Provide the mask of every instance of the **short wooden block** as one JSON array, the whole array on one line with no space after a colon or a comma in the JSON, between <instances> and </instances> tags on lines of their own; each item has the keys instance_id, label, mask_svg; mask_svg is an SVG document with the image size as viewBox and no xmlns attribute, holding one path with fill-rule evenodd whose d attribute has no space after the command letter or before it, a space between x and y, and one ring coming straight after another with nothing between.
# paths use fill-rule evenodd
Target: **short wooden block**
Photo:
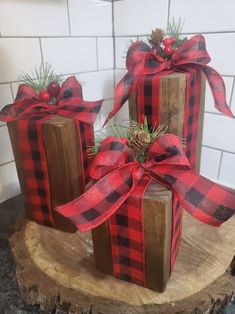
<instances>
[{"instance_id":1,"label":"short wooden block","mask_svg":"<svg viewBox=\"0 0 235 314\"><path fill-rule=\"evenodd\" d=\"M151 183L145 193L143 203L143 215L145 247L145 265L146 287L152 290L160 292L164 291L170 275L170 264L171 242L172 220L172 192L161 185L157 183ZM94 251L95 261L97 269L106 274L112 275L113 271L111 248L111 241L109 229L109 223L106 222L92 230L92 236Z\"/></svg>"}]
</instances>

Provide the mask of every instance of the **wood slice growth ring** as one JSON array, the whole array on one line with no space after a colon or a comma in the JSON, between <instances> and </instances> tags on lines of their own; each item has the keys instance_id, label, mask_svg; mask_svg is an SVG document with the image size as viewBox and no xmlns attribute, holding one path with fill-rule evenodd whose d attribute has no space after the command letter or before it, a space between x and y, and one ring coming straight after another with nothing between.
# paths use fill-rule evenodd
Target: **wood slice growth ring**
<instances>
[{"instance_id":1,"label":"wood slice growth ring","mask_svg":"<svg viewBox=\"0 0 235 314\"><path fill-rule=\"evenodd\" d=\"M19 224L18 230L11 236L11 246L16 265L17 276L22 293L27 303L40 304L42 309L49 310L59 303L62 309L70 313L83 313L87 310L93 309L92 313L118 314L131 313L192 313L196 309L204 310L215 309L230 300L235 290L235 279L227 270L235 254L235 217L233 217L220 228L214 228L203 224L197 221L185 212L184 217L182 240L179 254L176 261L175 267L165 292L161 294L129 283L117 280L110 276L106 276L96 270L94 264L92 243L90 233L80 234L81 233L70 234L51 229L23 219Z\"/></svg>"}]
</instances>

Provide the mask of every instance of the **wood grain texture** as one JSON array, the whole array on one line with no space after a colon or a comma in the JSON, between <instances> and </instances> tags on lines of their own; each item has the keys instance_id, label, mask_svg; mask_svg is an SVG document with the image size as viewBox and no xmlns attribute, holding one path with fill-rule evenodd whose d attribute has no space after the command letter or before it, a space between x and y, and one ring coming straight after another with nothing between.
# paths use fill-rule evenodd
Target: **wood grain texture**
<instances>
[{"instance_id":1,"label":"wood grain texture","mask_svg":"<svg viewBox=\"0 0 235 314\"><path fill-rule=\"evenodd\" d=\"M27 302L33 304L40 304L42 309L51 310L56 301L61 307L71 313L82 313L86 310L93 309L93 314L117 314L142 313L154 314L159 313L163 314L176 313L196 313L221 306L228 302L235 290L235 278L226 272L235 253L234 241L235 233L235 216L218 229L203 224L197 221L185 212L183 225L182 242L173 273L170 279L165 292L161 294L126 282L117 280L111 276L107 276L96 270L94 260L91 237L90 233L81 234L77 232L73 234L61 232L57 230L38 225L33 222L23 221L17 224L17 228L11 239L12 252L15 259L17 276L22 293Z\"/></svg>"},{"instance_id":2,"label":"wood grain texture","mask_svg":"<svg viewBox=\"0 0 235 314\"><path fill-rule=\"evenodd\" d=\"M44 123L42 127L43 139L47 160L49 180L50 187L51 205L52 209L56 206L70 201L78 196L82 193L82 176L80 156L80 150L78 141L77 128L75 123L72 119L60 116L55 116ZM14 154L22 192L26 201L26 212L29 219L31 219L32 205L27 200L27 192L25 188L25 184L22 163L22 158L18 146L16 122L8 123L8 127ZM76 227L70 221L55 211L53 209L53 215L55 222L55 227L61 230L69 232L76 232Z\"/></svg>"},{"instance_id":3,"label":"wood grain texture","mask_svg":"<svg viewBox=\"0 0 235 314\"><path fill-rule=\"evenodd\" d=\"M172 222L172 192L161 185L153 182L148 188L144 196L143 207L143 212L145 247L145 261L146 283L147 288L160 292L165 291L170 275L170 266L171 244Z\"/></svg>"},{"instance_id":4,"label":"wood grain texture","mask_svg":"<svg viewBox=\"0 0 235 314\"><path fill-rule=\"evenodd\" d=\"M182 138L183 138L184 118L184 114L186 94L186 74L180 73L174 73L169 75L165 76L160 79L160 123L168 125L168 130L167 132L175 134ZM196 170L199 171L200 167L201 145L202 141L203 121L204 112L205 94L205 79L203 73L201 76L201 94L200 99L199 118L198 122L199 126L198 129L198 133L196 155ZM129 107L130 119L137 121L138 113L138 94L136 91L129 99Z\"/></svg>"}]
</instances>

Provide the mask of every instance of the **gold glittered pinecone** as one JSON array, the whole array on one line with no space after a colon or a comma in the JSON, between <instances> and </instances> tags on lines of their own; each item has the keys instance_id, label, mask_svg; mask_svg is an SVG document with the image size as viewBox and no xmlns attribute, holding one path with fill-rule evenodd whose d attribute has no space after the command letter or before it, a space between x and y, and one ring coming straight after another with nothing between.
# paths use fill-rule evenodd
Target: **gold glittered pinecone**
<instances>
[{"instance_id":1,"label":"gold glittered pinecone","mask_svg":"<svg viewBox=\"0 0 235 314\"><path fill-rule=\"evenodd\" d=\"M136 149L140 150L141 149L145 150L151 143L151 135L143 130L138 130L140 131L134 131L131 136L129 143L129 145L133 150Z\"/></svg>"},{"instance_id":2,"label":"gold glittered pinecone","mask_svg":"<svg viewBox=\"0 0 235 314\"><path fill-rule=\"evenodd\" d=\"M154 31L153 29L149 39L150 44L154 45L152 46L157 46L161 44L162 40L163 40L164 34L163 30L161 29L156 28Z\"/></svg>"}]
</instances>

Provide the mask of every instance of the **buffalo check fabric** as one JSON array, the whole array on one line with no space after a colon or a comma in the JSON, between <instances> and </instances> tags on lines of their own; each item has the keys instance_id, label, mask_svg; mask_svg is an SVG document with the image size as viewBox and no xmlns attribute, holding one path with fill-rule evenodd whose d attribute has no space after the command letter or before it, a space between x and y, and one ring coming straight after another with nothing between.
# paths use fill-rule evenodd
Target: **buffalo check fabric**
<instances>
[{"instance_id":1,"label":"buffalo check fabric","mask_svg":"<svg viewBox=\"0 0 235 314\"><path fill-rule=\"evenodd\" d=\"M173 210L173 219L171 255L171 270L179 248L181 228L181 206L197 219L212 226L219 226L235 213L235 191L217 184L197 174L191 170L189 162L183 149L179 138L174 135L168 134L157 138L149 149L147 161L143 164L136 161L131 150L127 145L127 139L110 137L106 139L101 143L99 151L92 164L90 174L93 179L98 180L91 188L78 198L71 202L56 208L57 211L72 221L81 232L86 231L96 227L110 218L110 227L114 273L115 277L124 280L140 285L145 286L144 239L142 209L142 201L143 195L150 181L155 180L172 190L174 203Z\"/></svg>"},{"instance_id":2,"label":"buffalo check fabric","mask_svg":"<svg viewBox=\"0 0 235 314\"><path fill-rule=\"evenodd\" d=\"M80 150L80 156L82 172L83 187L85 188L88 178L89 169L92 159L88 159L87 148L93 145L93 124L100 109L102 104L102 100L94 102L87 102L82 99L82 89L75 77L69 77L63 84L59 93L56 104L51 105L40 101L35 91L31 88L25 85L20 85L18 91L15 102L4 107L0 114L0 120L8 122L16 120L18 133L17 136L18 145L21 156L25 181L25 199L28 217L38 223L53 227L54 223L52 212L50 196L50 187L45 149L44 148L42 133L42 126L44 122L52 118L55 114L64 116L73 119L77 126L77 131Z\"/></svg>"},{"instance_id":3,"label":"buffalo check fabric","mask_svg":"<svg viewBox=\"0 0 235 314\"><path fill-rule=\"evenodd\" d=\"M184 122L184 137L186 140L186 146L185 150L188 158L193 169L195 168L196 159L196 147L198 131L198 121L200 100L201 88L201 71L205 76L211 89L214 100L215 106L218 110L228 116L233 117L232 113L226 102L225 93L225 88L223 80L220 74L206 64L211 60L206 50L205 38L201 35L196 35L181 45L174 53L171 60L166 60L152 51L148 45L142 41L138 41L132 44L127 53L126 65L128 72L117 85L115 89L115 99L113 111L110 112L108 118L111 119L119 110L132 93L138 90L138 114L137 118L139 123L143 123L144 117L146 116L150 127L156 126L160 122L160 78L174 72L178 72L185 73L187 82Z\"/></svg>"}]
</instances>

